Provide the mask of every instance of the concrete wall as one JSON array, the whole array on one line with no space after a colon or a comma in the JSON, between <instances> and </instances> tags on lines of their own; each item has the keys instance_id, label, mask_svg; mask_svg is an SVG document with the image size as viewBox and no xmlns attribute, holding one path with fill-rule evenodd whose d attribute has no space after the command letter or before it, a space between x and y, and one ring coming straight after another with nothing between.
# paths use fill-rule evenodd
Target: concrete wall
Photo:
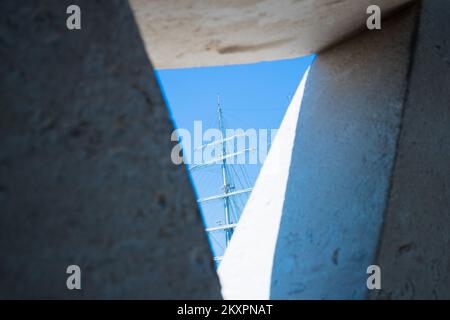
<instances>
[{"instance_id":1,"label":"concrete wall","mask_svg":"<svg viewBox=\"0 0 450 320\"><path fill-rule=\"evenodd\" d=\"M219 285L192 189L185 168L172 165L170 158L172 125L127 1L118 0L92 1L88 0L68 1L23 1L1 0L0 45L0 146L0 298L220 298ZM69 31L66 27L66 7L75 2L82 7L82 31ZM66 287L66 267L72 264L80 265L82 272L82 291L69 291Z\"/></svg>"},{"instance_id":2,"label":"concrete wall","mask_svg":"<svg viewBox=\"0 0 450 320\"><path fill-rule=\"evenodd\" d=\"M270 194L279 197L273 189L274 185L258 179L255 188L265 188L269 194L268 198L260 199L260 210L249 225L255 228L267 222L265 215L281 215L278 237L273 239L276 243L270 272L263 273L270 278L271 285L267 297L278 299L360 299L366 297L366 269L374 260L388 194L407 85L406 81L410 62L410 50L416 18L416 7L412 7L383 23L382 31L368 31L325 52L319 54L311 69L303 97L289 169L289 174L281 212L275 212L262 203L271 201ZM238 234L247 230L238 227L222 263L220 275L225 298L259 298L253 294L243 297L241 293L262 269L257 263L251 271L242 264L258 258L260 248L250 245L258 240L237 243L246 236ZM241 219L252 213L250 201ZM255 235L263 241L265 233ZM226 276L234 275L237 279Z\"/></svg>"},{"instance_id":3,"label":"concrete wall","mask_svg":"<svg viewBox=\"0 0 450 320\"><path fill-rule=\"evenodd\" d=\"M416 8L412 7L382 23L382 31L366 31L359 36L319 55L312 67L302 106L294 149L276 252L273 264L271 298L305 299L361 299L366 297L366 270L373 262L378 243L395 155L406 88L406 81L410 59L410 50L416 18Z\"/></svg>"},{"instance_id":4,"label":"concrete wall","mask_svg":"<svg viewBox=\"0 0 450 320\"><path fill-rule=\"evenodd\" d=\"M391 190L387 207L381 242L376 261L382 268L382 290L373 296L379 298L404 299L450 299L450 135L450 45L449 41L450 29L450 2L445 0L423 0L414 50L414 57L408 80L408 87L403 117L401 134L398 146L396 163L393 173Z\"/></svg>"},{"instance_id":5,"label":"concrete wall","mask_svg":"<svg viewBox=\"0 0 450 320\"><path fill-rule=\"evenodd\" d=\"M220 271L225 298L259 298L252 293L241 296L252 279L270 275L271 287L266 297L288 299L359 299L363 298L394 299L450 299L450 233L450 91L450 47L448 41L450 30L450 2L443 0L424 0L384 22L381 31L368 31L318 55L311 69L303 98L289 170L273 262L268 263L271 273L258 265L250 271L243 264L259 257L262 249L252 244L260 240L242 241L250 231L238 226ZM265 189L269 196L247 206L241 219L249 215L255 206L261 209L260 216L246 223L257 229L267 222L265 215L281 215L263 204L271 201L270 192L278 197L274 184L258 179L255 190ZM366 285L366 267L377 263L381 268L381 290L368 292ZM265 235L259 234L261 242Z\"/></svg>"},{"instance_id":6,"label":"concrete wall","mask_svg":"<svg viewBox=\"0 0 450 320\"><path fill-rule=\"evenodd\" d=\"M188 0L130 0L140 30L151 58L157 68L175 68L250 63L280 59L293 58L321 51L341 41L354 33L365 29L367 16L366 12L368 5L379 5L385 18L394 10L414 0L244 0L218 0L210 1Z\"/></svg>"},{"instance_id":7,"label":"concrete wall","mask_svg":"<svg viewBox=\"0 0 450 320\"><path fill-rule=\"evenodd\" d=\"M172 126L130 9L123 0L77 1L82 8L82 31L67 31L65 9L72 1L34 1L20 2L7 0L0 3L0 10L6 17L0 21L0 146L0 298L220 298L219 286L190 183L184 168L174 166L170 160ZM450 92L450 48L448 44L450 4L447 0L424 0L420 8L414 5L384 22L382 31L369 31L320 53L310 72L299 117L286 123L296 131L289 161L280 161L280 173L289 172L287 178L274 183L262 176L255 187L272 206L250 201L243 215L248 227L238 227L221 267L221 280L228 298L366 298L366 267L375 262L382 267L382 290L369 296L375 298L450 298L449 214L450 209ZM244 240L251 225L256 230L271 230L269 244L273 257L267 256L267 247L257 248ZM69 291L66 287L66 267L73 263L82 268L82 291ZM255 52L271 46L254 43L245 48L239 43L212 43L216 52ZM263 279L263 296L243 290L253 279ZM263 216L268 219L248 219L252 205ZM248 266L249 261L262 261L263 265ZM263 231L255 237L268 236Z\"/></svg>"}]
</instances>

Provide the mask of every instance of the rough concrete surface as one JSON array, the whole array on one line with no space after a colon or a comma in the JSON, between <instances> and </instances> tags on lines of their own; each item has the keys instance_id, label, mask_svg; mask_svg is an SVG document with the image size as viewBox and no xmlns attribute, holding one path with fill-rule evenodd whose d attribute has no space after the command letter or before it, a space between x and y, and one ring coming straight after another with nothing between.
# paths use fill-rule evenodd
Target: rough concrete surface
<instances>
[{"instance_id":1,"label":"rough concrete surface","mask_svg":"<svg viewBox=\"0 0 450 320\"><path fill-rule=\"evenodd\" d=\"M272 270L267 274L265 266L255 265L253 269L244 266L253 256L257 262L262 253L257 250L266 250L255 245L257 240L237 242L248 237L239 233L251 233L251 229L238 227L231 241L230 248L222 262L227 270L219 269L225 298L261 298L260 294L251 293L247 288L259 272L270 277L270 292L266 295L273 299L361 299L366 297L366 269L373 262L378 242L393 165L405 94L411 42L416 18L415 6L384 22L381 31L368 31L318 55L312 66L306 86L299 115L286 189L282 197L284 202L277 212L262 204L268 199L260 197L260 206L248 202L241 219L245 219L255 205L260 209L257 215L253 215L253 227L263 229L257 225L267 223L266 215L282 215L272 261L268 261ZM257 177L256 188L264 188L272 193L273 183L266 183L264 187L259 186L261 177ZM237 279L224 278L225 270L227 275L234 275ZM265 238L266 234L262 232L253 237ZM233 259L234 265L227 263L227 259Z\"/></svg>"},{"instance_id":2,"label":"rough concrete surface","mask_svg":"<svg viewBox=\"0 0 450 320\"><path fill-rule=\"evenodd\" d=\"M450 299L450 135L450 19L450 0L424 0L422 4L419 24L413 53L414 57L409 79L401 133L398 147L396 163L393 173L392 186L386 213L381 242L376 263L380 265L382 272L382 290L371 296L386 299Z\"/></svg>"},{"instance_id":3,"label":"rough concrete surface","mask_svg":"<svg viewBox=\"0 0 450 320\"><path fill-rule=\"evenodd\" d=\"M172 125L128 3L122 0L88 1L25 1L3 0L0 4L0 57L0 298L220 298L220 288L190 182L184 168L172 165L170 158ZM66 27L66 7L74 2L82 7L82 31L69 31ZM66 289L66 267L73 264L80 265L82 273L82 291Z\"/></svg>"},{"instance_id":4,"label":"rough concrete surface","mask_svg":"<svg viewBox=\"0 0 450 320\"><path fill-rule=\"evenodd\" d=\"M386 17L395 9L413 0L220 0L210 1L188 0L130 0L140 30L151 58L157 68L175 68L250 63L297 57L318 52L365 28L368 16L366 12L368 5L379 5L382 11L382 16Z\"/></svg>"},{"instance_id":5,"label":"rough concrete surface","mask_svg":"<svg viewBox=\"0 0 450 320\"><path fill-rule=\"evenodd\" d=\"M381 31L368 31L318 56L311 70L309 80L306 86L292 159L282 219L273 266L272 277L271 298L304 299L364 299L367 294L367 267L373 263L378 243L394 160L406 87L406 79L410 60L410 47L417 15L416 5L383 22Z\"/></svg>"}]
</instances>

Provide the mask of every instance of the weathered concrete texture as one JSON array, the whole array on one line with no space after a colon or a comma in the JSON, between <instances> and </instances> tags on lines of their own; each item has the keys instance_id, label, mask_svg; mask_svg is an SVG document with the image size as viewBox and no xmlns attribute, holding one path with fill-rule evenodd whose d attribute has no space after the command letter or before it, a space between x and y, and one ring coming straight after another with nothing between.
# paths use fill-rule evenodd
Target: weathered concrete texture
<instances>
[{"instance_id":1,"label":"weathered concrete texture","mask_svg":"<svg viewBox=\"0 0 450 320\"><path fill-rule=\"evenodd\" d=\"M281 218L271 272L270 299L360 299L366 297L366 268L373 263L380 233L399 131L406 87L410 48L416 16L416 8L412 7L382 24L382 31L368 31L319 55L312 66L306 86L298 122L283 205ZM229 249L243 247L238 251L247 261L259 254L250 243L233 243L245 236L238 235L246 229L237 227ZM241 281L242 291L255 276L244 273L248 270L234 256L235 266L227 265ZM224 291L226 298L243 297L234 285L234 296ZM260 215L279 215L279 212L265 212L262 206ZM255 226L268 220L255 217L253 222ZM264 269L256 264L250 272L257 273ZM273 184L267 183L264 188L272 190ZM234 254L227 252L223 262ZM226 289L225 279L221 277L222 286ZM247 206L241 219L247 214ZM262 233L258 237L264 238L266 234ZM237 280L228 280L232 285Z\"/></svg>"},{"instance_id":2,"label":"weathered concrete texture","mask_svg":"<svg viewBox=\"0 0 450 320\"><path fill-rule=\"evenodd\" d=\"M124 0L32 1L2 0L0 6L2 17L0 24L0 91L0 298L220 298L220 289L190 183L183 167L175 167L170 160L172 125L128 4ZM66 7L73 3L80 5L82 12L82 31L69 31L66 27ZM82 291L66 290L66 267L72 264L80 265L82 272Z\"/></svg>"},{"instance_id":3,"label":"weathered concrete texture","mask_svg":"<svg viewBox=\"0 0 450 320\"><path fill-rule=\"evenodd\" d=\"M297 57L318 52L365 28L368 16L365 11L369 5L379 5L385 18L393 10L413 0L239 0L219 0L209 1L187 0L130 0L136 18L151 58L157 68L174 68L249 63Z\"/></svg>"},{"instance_id":4,"label":"weathered concrete texture","mask_svg":"<svg viewBox=\"0 0 450 320\"><path fill-rule=\"evenodd\" d=\"M450 19L450 2L446 0L425 0L422 5L420 20L414 51L414 61L410 73L407 96L391 190L378 256L376 263L380 265L382 272L382 291L372 297L398 299L450 299L450 135Z\"/></svg>"},{"instance_id":5,"label":"weathered concrete texture","mask_svg":"<svg viewBox=\"0 0 450 320\"><path fill-rule=\"evenodd\" d=\"M271 297L294 299L361 299L367 297L366 268L373 263L380 233L399 131L405 92L411 44L416 17L416 7L412 7L382 24L382 31L368 31L353 39L318 56L312 68L306 88L298 126L277 246L273 267Z\"/></svg>"}]
</instances>

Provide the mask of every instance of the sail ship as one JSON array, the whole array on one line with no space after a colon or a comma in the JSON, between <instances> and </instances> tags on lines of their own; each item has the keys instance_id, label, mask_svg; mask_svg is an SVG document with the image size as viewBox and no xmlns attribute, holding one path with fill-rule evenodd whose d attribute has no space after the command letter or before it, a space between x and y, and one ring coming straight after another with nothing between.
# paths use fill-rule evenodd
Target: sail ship
<instances>
[{"instance_id":1,"label":"sail ship","mask_svg":"<svg viewBox=\"0 0 450 320\"><path fill-rule=\"evenodd\" d=\"M217 117L218 125L222 138L196 148L195 151L200 151L206 148L214 148L219 151L216 157L203 163L194 165L189 168L191 175L202 174L203 169L216 165L220 172L221 186L221 193L205 197L201 197L197 201L205 217L211 212L204 206L208 203L213 202L221 202L223 208L221 218L215 225L206 226L206 231L212 245L217 244L221 248L221 252L217 254L218 248L214 257L217 264L220 262L232 236L249 195L252 190L250 181L243 165L235 164L234 158L242 154L255 151L253 148L246 148L239 150L230 150L230 145L234 146L233 140L242 138L242 134L227 136L223 118L223 112L219 97L217 98ZM234 167L239 166L239 169ZM222 238L217 239L218 236Z\"/></svg>"}]
</instances>

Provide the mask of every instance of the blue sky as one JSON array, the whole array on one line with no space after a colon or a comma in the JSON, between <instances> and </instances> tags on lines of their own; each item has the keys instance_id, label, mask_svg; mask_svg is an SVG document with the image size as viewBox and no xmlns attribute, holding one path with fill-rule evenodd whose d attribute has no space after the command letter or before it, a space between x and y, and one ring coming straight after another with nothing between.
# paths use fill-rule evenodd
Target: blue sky
<instances>
[{"instance_id":1,"label":"blue sky","mask_svg":"<svg viewBox=\"0 0 450 320\"><path fill-rule=\"evenodd\" d=\"M186 129L193 133L194 121L202 121L204 131L208 128L217 128L217 95L219 95L224 116L225 127L235 129L274 129L278 128L290 101L304 73L313 60L314 55L300 58L242 65L164 70L157 70L156 74L162 86L164 95L174 123L176 127ZM221 186L221 175L220 166L216 165L206 169L200 169L190 175L198 197L205 197L222 193ZM232 172L236 173L235 181L236 189L254 183L261 167L259 164L253 165L234 165ZM209 227L224 223L223 204L220 200L200 206L205 225ZM214 255L219 256L223 254L224 240L224 233L215 233L210 235L210 242ZM235 198L236 206L243 208L247 197L243 195Z\"/></svg>"}]
</instances>

